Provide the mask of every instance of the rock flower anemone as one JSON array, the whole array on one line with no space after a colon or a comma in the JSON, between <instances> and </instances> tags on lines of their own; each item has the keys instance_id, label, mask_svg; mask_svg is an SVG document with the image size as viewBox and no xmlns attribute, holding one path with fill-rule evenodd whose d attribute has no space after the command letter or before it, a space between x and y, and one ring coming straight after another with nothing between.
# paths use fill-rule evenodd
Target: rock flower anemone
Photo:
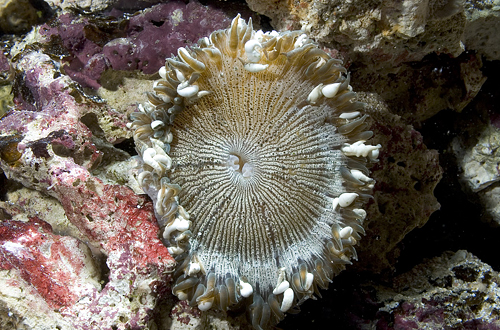
<instances>
[{"instance_id":1,"label":"rock flower anemone","mask_svg":"<svg viewBox=\"0 0 500 330\"><path fill-rule=\"evenodd\" d=\"M363 104L355 101L347 73L340 60L332 58L301 32L253 31L251 19L248 24L238 15L227 30L214 31L208 38L201 39L196 47L180 48L176 57L169 58L159 72L161 80L155 82L147 104L134 114L132 125L137 150L142 160L138 181L153 200L165 243L178 262L172 293L203 311L213 307L224 310L246 304L254 329L266 328L283 320L285 312L292 312L307 299L319 295L318 288L326 289L331 279L357 256L354 247L364 232L362 224L366 214L362 207L369 197L375 181L368 177L367 163L376 160L380 146L364 144L373 135L366 128Z\"/></svg>"}]
</instances>

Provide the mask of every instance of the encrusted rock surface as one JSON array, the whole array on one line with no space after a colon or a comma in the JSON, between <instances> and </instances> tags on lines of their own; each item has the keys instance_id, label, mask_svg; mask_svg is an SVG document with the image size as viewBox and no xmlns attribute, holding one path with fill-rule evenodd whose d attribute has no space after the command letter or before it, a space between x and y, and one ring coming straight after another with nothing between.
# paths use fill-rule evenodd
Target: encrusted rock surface
<instances>
[{"instance_id":1,"label":"encrusted rock surface","mask_svg":"<svg viewBox=\"0 0 500 330\"><path fill-rule=\"evenodd\" d=\"M68 236L55 235L48 223L36 217L26 219L4 220L0 229L0 253L2 257L0 261L1 274L0 278L2 283L1 290L2 304L10 310L12 323L15 318L18 325L33 329L37 328L60 327L69 328L69 323L55 310L68 310L81 299L97 298L97 292L101 290L100 277L100 270L95 264L90 250L83 242ZM29 310L30 304L35 309Z\"/></svg>"},{"instance_id":2,"label":"encrusted rock surface","mask_svg":"<svg viewBox=\"0 0 500 330\"><path fill-rule=\"evenodd\" d=\"M27 0L2 0L0 3L0 32L5 33L21 33L29 31L33 25L35 25L39 20L37 13L37 9Z\"/></svg>"},{"instance_id":3,"label":"encrusted rock surface","mask_svg":"<svg viewBox=\"0 0 500 330\"><path fill-rule=\"evenodd\" d=\"M472 254L464 250L455 252L447 252L440 256L424 262L410 271L395 278L392 287L375 287L377 291L376 296L377 303L381 304L375 320L371 322L378 329L500 329L500 278L499 274Z\"/></svg>"},{"instance_id":4,"label":"encrusted rock surface","mask_svg":"<svg viewBox=\"0 0 500 330\"><path fill-rule=\"evenodd\" d=\"M467 18L467 23L463 38L466 47L477 51L489 60L500 60L500 36L498 33L498 26L500 18L500 2L497 0L490 1L486 0L472 0L468 1L465 1L465 14Z\"/></svg>"},{"instance_id":5,"label":"encrusted rock surface","mask_svg":"<svg viewBox=\"0 0 500 330\"><path fill-rule=\"evenodd\" d=\"M375 70L370 66L353 65L353 88L378 93L389 106L392 112L400 116L404 122L419 126L423 122L443 110L451 109L458 112L462 111L477 94L486 80L485 76L481 70L483 65L481 57L471 53L462 53L458 58L451 58L447 55L430 55L418 62L403 63L393 72L383 72Z\"/></svg>"},{"instance_id":6,"label":"encrusted rock surface","mask_svg":"<svg viewBox=\"0 0 500 330\"><path fill-rule=\"evenodd\" d=\"M83 86L98 89L101 85L101 76L107 70L133 71L139 70L146 74L156 73L160 67L164 65L164 59L181 47L194 43L214 30L225 28L230 22L230 18L220 11L192 2L185 4L181 2L168 2L145 10L139 14L126 19L95 20L88 17L79 17L69 13L64 14L47 24L40 26L38 30L41 37L39 41L54 55L60 55L64 57L62 64L66 74ZM113 16L121 16L121 11L115 10L109 14Z\"/></svg>"},{"instance_id":7,"label":"encrusted rock surface","mask_svg":"<svg viewBox=\"0 0 500 330\"><path fill-rule=\"evenodd\" d=\"M171 309L168 315L172 320L169 329L190 329L197 330L210 329L233 330L250 330L254 328L247 324L244 313L238 316L234 315L229 316L222 312L211 310L202 313L197 307L190 307L186 301L178 301Z\"/></svg>"},{"instance_id":8,"label":"encrusted rock surface","mask_svg":"<svg viewBox=\"0 0 500 330\"><path fill-rule=\"evenodd\" d=\"M456 126L461 126L462 133L455 137L451 144L451 149L456 158L459 173L460 183L470 199L479 203L484 208L484 215L482 220L488 221L500 227L500 112L498 108L498 97L495 93L499 80L496 75L491 74L478 97L460 119Z\"/></svg>"},{"instance_id":9,"label":"encrusted rock surface","mask_svg":"<svg viewBox=\"0 0 500 330\"><path fill-rule=\"evenodd\" d=\"M360 100L367 104L367 113L371 115L372 124L371 129L374 133L373 143L378 143L384 146L380 153L379 162L371 168L373 177L377 182L373 195L373 201L369 204L367 221L365 225L367 235L363 239L359 250L361 263L357 267L367 268L377 273L381 270L393 265L398 256L397 244L412 230L425 224L432 213L440 208L440 204L434 196L434 189L442 177L442 169L439 163L439 156L436 150L428 150L424 143L421 134L411 126L405 124L399 116L390 113L387 107L377 94L359 93Z\"/></svg>"},{"instance_id":10,"label":"encrusted rock surface","mask_svg":"<svg viewBox=\"0 0 500 330\"><path fill-rule=\"evenodd\" d=\"M321 300L311 303L313 308L302 311L310 316L307 320L302 320L299 315L290 317L283 325L285 329L302 329L312 325L334 324L341 329L381 330L400 329L500 329L500 277L497 271L466 250L460 250L456 252L446 251L430 259L419 260L412 268L391 277L389 281L384 281L370 273L350 272L342 274L338 277L335 294L323 297L328 304L321 304ZM321 309L324 313L315 313L313 309Z\"/></svg>"},{"instance_id":11,"label":"encrusted rock surface","mask_svg":"<svg viewBox=\"0 0 500 330\"><path fill-rule=\"evenodd\" d=\"M461 142L464 143L463 139L457 137L454 141L453 147L463 171L462 180L468 189L475 193L484 190L500 181L499 165L500 161L500 129L492 125L488 125L480 132L477 141L474 145L463 148Z\"/></svg>"},{"instance_id":12,"label":"encrusted rock surface","mask_svg":"<svg viewBox=\"0 0 500 330\"><path fill-rule=\"evenodd\" d=\"M67 11L76 10L88 12L98 12L106 9L112 6L117 3L117 0L48 0L46 1L54 10L58 10Z\"/></svg>"},{"instance_id":13,"label":"encrusted rock surface","mask_svg":"<svg viewBox=\"0 0 500 330\"><path fill-rule=\"evenodd\" d=\"M34 51L25 55L17 65L17 70L25 73L18 82L22 87L15 99L18 110L4 117L0 123L1 167L7 179L14 179L29 188L48 194L58 201L71 225L65 231L60 206L55 204L59 212L47 212L42 219L28 214L38 213L30 204L24 211L26 196L20 191L15 204L8 200L1 203L6 214L1 224L1 266L6 284L3 303L15 317L15 323L31 329L51 328L57 326L63 329L110 329L114 327L145 327L152 323L152 313L158 299L163 297L167 287L169 275L175 263L157 236L158 229L151 203L125 186L106 184L91 174L91 169L114 154L119 156L124 153L110 145L127 136L126 117L103 104L96 103L84 95L70 78L60 73L55 62L43 53ZM30 298L39 309L27 313L22 308L24 300L11 292L19 283L34 295ZM92 268L90 249L96 257L105 256L109 274L98 279L99 270ZM52 232L51 222L64 233L73 233L78 230L77 238L58 235ZM47 309L59 312L55 318L44 316ZM107 283L101 287L101 279L106 279Z\"/></svg>"}]
</instances>

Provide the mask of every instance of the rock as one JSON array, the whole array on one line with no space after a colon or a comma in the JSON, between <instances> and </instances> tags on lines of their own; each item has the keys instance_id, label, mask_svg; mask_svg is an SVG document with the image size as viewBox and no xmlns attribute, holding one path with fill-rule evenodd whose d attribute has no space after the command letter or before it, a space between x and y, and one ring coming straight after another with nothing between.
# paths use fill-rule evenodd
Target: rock
<instances>
[{"instance_id":1,"label":"rock","mask_svg":"<svg viewBox=\"0 0 500 330\"><path fill-rule=\"evenodd\" d=\"M50 225L52 233L57 235L74 237L81 241L85 241L86 237L78 229L75 225L71 223L66 215L65 211L61 204L58 200L39 191L26 188L22 187L13 188L8 191L6 195L6 203L13 205L22 205L22 210L18 208L13 212L10 213L9 219L15 221L28 221L25 219L37 218L44 219ZM9 208L4 203L1 208Z\"/></svg>"},{"instance_id":2,"label":"rock","mask_svg":"<svg viewBox=\"0 0 500 330\"><path fill-rule=\"evenodd\" d=\"M47 0L45 1L54 11L60 11L64 13L73 12L83 12L87 14L99 14L103 12L110 11L116 8L127 11L132 13L138 10L143 9L162 2L159 0Z\"/></svg>"},{"instance_id":3,"label":"rock","mask_svg":"<svg viewBox=\"0 0 500 330\"><path fill-rule=\"evenodd\" d=\"M182 329L185 330L202 330L211 328L225 330L250 330L254 328L246 324L244 313L236 317L234 313L230 316L220 311L217 311L212 309L203 313L197 307L190 307L186 301L178 301L171 309L169 315L172 321L169 329L176 330Z\"/></svg>"},{"instance_id":4,"label":"rock","mask_svg":"<svg viewBox=\"0 0 500 330\"><path fill-rule=\"evenodd\" d=\"M470 0L465 2L465 12L467 19L467 24L465 29L463 38L466 48L475 50L489 60L500 60L500 37L498 33L498 26L500 23L500 5L498 1Z\"/></svg>"},{"instance_id":5,"label":"rock","mask_svg":"<svg viewBox=\"0 0 500 330\"><path fill-rule=\"evenodd\" d=\"M313 39L344 52L348 58L378 67L388 66L393 68L403 62L422 60L424 56L433 52L446 53L457 57L464 49L461 38L466 22L462 1L451 1L444 3L438 0L424 1L327 1L302 0L298 3L272 2L257 0L248 0L251 9L270 17L274 28L280 30L301 28L309 33Z\"/></svg>"},{"instance_id":6,"label":"rock","mask_svg":"<svg viewBox=\"0 0 500 330\"><path fill-rule=\"evenodd\" d=\"M18 284L33 294L28 298L37 307L27 313L24 299L7 299L8 295L0 298L11 312L9 321L34 329L52 328L58 326L62 329L106 329L126 327L144 328L152 324L153 311L158 300L164 299L175 262L157 236L158 228L151 202L124 186L105 184L90 172L100 163L123 157L124 152L113 147L112 143L119 142L128 135L125 116L86 96L70 78L59 71L57 63L41 52L33 51L28 53L18 61L17 70L24 73L17 80L15 100L17 110L6 115L0 122L0 167L7 179L14 179L30 189L27 195L33 195L32 189L50 195L57 201L54 205L59 212L39 212L38 217L22 217L41 209L34 200L31 204L2 202L5 220L1 224L2 253L0 267L11 272L2 272L7 292L13 291ZM96 258L105 258L109 273L102 283L94 274L98 271L90 267L90 250ZM16 194L11 193L9 198L26 201L25 189ZM71 234L78 238L60 236L52 232L51 221L59 231ZM64 225L67 219L72 225ZM43 213L48 218L40 219Z\"/></svg>"},{"instance_id":7,"label":"rock","mask_svg":"<svg viewBox=\"0 0 500 330\"><path fill-rule=\"evenodd\" d=\"M333 324L342 329L380 330L403 329L500 329L500 322L498 302L500 298L499 275L492 267L465 250L455 252L447 251L434 258L419 261L417 265L408 271L393 276L387 281L382 281L372 274L344 273L335 280L336 293L330 297L324 297L330 303L326 304L317 303L316 309L320 309L321 313L302 311L311 314L308 320L303 321L292 315L295 322L285 324L285 329L300 329L312 324Z\"/></svg>"},{"instance_id":8,"label":"rock","mask_svg":"<svg viewBox=\"0 0 500 330\"><path fill-rule=\"evenodd\" d=\"M500 161L500 129L493 126L487 126L479 135L475 144L471 146L463 148L460 142L466 142L459 137L454 140L453 146L463 172L461 176L462 180L469 190L475 193L482 191L500 181L499 165Z\"/></svg>"},{"instance_id":9,"label":"rock","mask_svg":"<svg viewBox=\"0 0 500 330\"><path fill-rule=\"evenodd\" d=\"M42 328L48 324L66 324L60 315L56 315L55 321L49 319L56 314L53 311L73 306L81 299L95 295L101 289L100 280L100 272L94 263L91 251L83 242L71 237L54 235L50 225L46 222L36 217L17 221L3 220L0 227L0 263L2 287L2 302L18 320L18 322L32 328ZM39 324L33 324L34 319L24 316L38 312ZM19 294L23 287L34 296L24 298ZM35 310L28 312L26 302L32 300ZM43 312L48 312L49 318L43 316ZM16 283L21 284L18 289Z\"/></svg>"},{"instance_id":10,"label":"rock","mask_svg":"<svg viewBox=\"0 0 500 330\"><path fill-rule=\"evenodd\" d=\"M10 85L3 85L5 86L0 86L0 118L1 118L8 112L9 112L13 105L11 91L12 93L12 86Z\"/></svg>"},{"instance_id":11,"label":"rock","mask_svg":"<svg viewBox=\"0 0 500 330\"><path fill-rule=\"evenodd\" d=\"M412 124L418 127L425 121L441 111L451 109L458 112L462 111L475 97L487 79L482 71L483 65L481 58L471 53L464 53L456 58L451 58L447 55L429 55L419 62L404 63L391 73L383 74L369 66L360 66L356 64L351 67L353 71L353 89L379 94L389 105L392 113L399 115L404 122Z\"/></svg>"},{"instance_id":12,"label":"rock","mask_svg":"<svg viewBox=\"0 0 500 330\"><path fill-rule=\"evenodd\" d=\"M464 250L455 252L447 252L440 256L427 261L417 266L411 271L397 277L394 281L392 288L382 287L377 288L378 302L382 304L377 314L377 320L371 322L378 329L440 329L444 328L457 329L500 329L499 306L500 301L499 274L488 265L482 262L476 257Z\"/></svg>"},{"instance_id":13,"label":"rock","mask_svg":"<svg viewBox=\"0 0 500 330\"><path fill-rule=\"evenodd\" d=\"M201 311L197 308L190 307L186 301L178 301L175 305L170 312L170 316L172 320L172 329L180 328L201 329L203 322L201 316Z\"/></svg>"},{"instance_id":14,"label":"rock","mask_svg":"<svg viewBox=\"0 0 500 330\"><path fill-rule=\"evenodd\" d=\"M359 93L360 101L367 103L367 112L371 117L372 124L371 128L374 132L373 144L379 143L383 146L380 152L379 162L371 167L372 177L377 181L373 195L373 201L369 203L367 220L364 226L367 234L361 241L358 253L361 262L355 266L378 273L382 270L394 264L399 252L397 244L402 241L406 234L418 227L422 227L426 223L433 212L439 209L440 205L433 194L434 189L442 177L442 169L440 165L437 151L427 149L420 134L412 126L404 124L400 117L391 114L382 100L375 94Z\"/></svg>"},{"instance_id":15,"label":"rock","mask_svg":"<svg viewBox=\"0 0 500 330\"><path fill-rule=\"evenodd\" d=\"M496 94L498 79L494 71L486 70L489 74L488 79L476 100L471 105L456 124L460 132L453 140L450 148L453 152L459 169L459 181L470 200L479 204L483 209L481 220L486 221L496 226L500 226L500 166L500 154L498 150L500 146L500 132L498 102Z\"/></svg>"},{"instance_id":16,"label":"rock","mask_svg":"<svg viewBox=\"0 0 500 330\"><path fill-rule=\"evenodd\" d=\"M54 10L62 10L63 12L67 12L72 10L90 12L99 12L104 10L114 5L118 0L47 0L46 3Z\"/></svg>"},{"instance_id":17,"label":"rock","mask_svg":"<svg viewBox=\"0 0 500 330\"><path fill-rule=\"evenodd\" d=\"M211 7L203 6L197 2L191 2L187 4L180 2L170 2L146 9L129 18L100 18L90 19L86 17L76 16L70 13L61 15L53 22L39 26L39 32L42 37L40 41L44 46L45 52L50 55L63 57L62 65L66 74L84 87L98 89L104 82L108 88L114 88L120 81L101 80L103 73L108 70L121 71L131 71L138 70L143 73L150 74L157 73L158 69L165 64L165 59L177 51L179 47L191 44L215 30L225 28L231 22L231 17L226 16L222 11Z\"/></svg>"},{"instance_id":18,"label":"rock","mask_svg":"<svg viewBox=\"0 0 500 330\"><path fill-rule=\"evenodd\" d=\"M2 118L9 110L12 105L13 105L11 93L12 89L12 85L8 81L11 76L12 76L12 72L8 58L0 51L0 118Z\"/></svg>"},{"instance_id":19,"label":"rock","mask_svg":"<svg viewBox=\"0 0 500 330\"><path fill-rule=\"evenodd\" d=\"M11 34L16 34L28 32L32 27L34 25L38 23L39 19L36 8L35 9L29 0L0 0L0 32Z\"/></svg>"}]
</instances>

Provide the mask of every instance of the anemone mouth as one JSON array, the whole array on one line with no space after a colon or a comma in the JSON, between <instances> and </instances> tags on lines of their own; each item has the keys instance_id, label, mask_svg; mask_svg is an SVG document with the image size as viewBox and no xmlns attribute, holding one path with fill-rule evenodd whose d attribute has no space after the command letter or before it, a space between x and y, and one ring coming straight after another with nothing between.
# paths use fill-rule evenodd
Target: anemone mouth
<instances>
[{"instance_id":1,"label":"anemone mouth","mask_svg":"<svg viewBox=\"0 0 500 330\"><path fill-rule=\"evenodd\" d=\"M243 178L248 179L253 178L255 173L255 166L257 162L255 158L248 155L244 152L236 151L230 151L227 160L227 165L233 172L233 181L235 180L235 176L239 175Z\"/></svg>"},{"instance_id":2,"label":"anemone mouth","mask_svg":"<svg viewBox=\"0 0 500 330\"><path fill-rule=\"evenodd\" d=\"M253 325L257 330L279 322L287 312L327 286L333 276L344 268L356 254L354 247L363 233L362 223L366 215L362 207L373 185L364 163L376 160L379 147L364 144L371 136L364 123L366 116L361 115L362 104L356 102L343 67L299 32L267 33L253 31L252 26L237 17L228 30L216 31L189 50L181 48L176 58L169 59L160 72L162 79L154 85L154 93L149 95L150 104L133 116L134 139L144 163L138 180L153 200L165 243L179 262L173 293L203 310L216 306L223 310L246 300Z\"/></svg>"}]
</instances>

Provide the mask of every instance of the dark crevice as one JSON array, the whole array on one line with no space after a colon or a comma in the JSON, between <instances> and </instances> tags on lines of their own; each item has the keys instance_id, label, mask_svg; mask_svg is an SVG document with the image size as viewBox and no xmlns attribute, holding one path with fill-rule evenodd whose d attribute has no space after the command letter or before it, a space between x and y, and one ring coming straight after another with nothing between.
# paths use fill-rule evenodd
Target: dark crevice
<instances>
[{"instance_id":1,"label":"dark crevice","mask_svg":"<svg viewBox=\"0 0 500 330\"><path fill-rule=\"evenodd\" d=\"M114 147L121 150L126 152L131 156L136 156L137 154L137 152L135 148L135 144L133 139L131 138L127 139L126 139L121 142L114 145Z\"/></svg>"}]
</instances>

